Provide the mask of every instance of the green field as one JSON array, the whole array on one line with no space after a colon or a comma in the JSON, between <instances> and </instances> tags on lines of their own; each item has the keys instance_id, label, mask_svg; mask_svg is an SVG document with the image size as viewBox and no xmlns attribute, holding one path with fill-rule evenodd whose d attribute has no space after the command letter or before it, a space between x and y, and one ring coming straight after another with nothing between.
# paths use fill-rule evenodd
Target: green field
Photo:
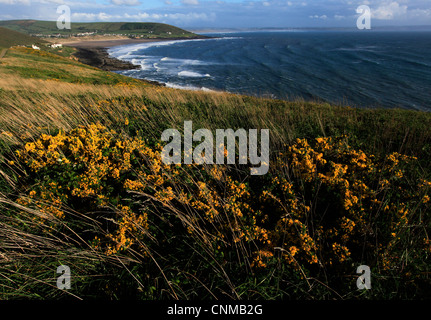
<instances>
[{"instance_id":1,"label":"green field","mask_svg":"<svg viewBox=\"0 0 431 320\"><path fill-rule=\"evenodd\" d=\"M22 33L14 31L1 27L0 28L0 48L8 48L12 46L19 45L26 45L39 44L46 43L46 41L32 37Z\"/></svg>"},{"instance_id":2,"label":"green field","mask_svg":"<svg viewBox=\"0 0 431 320\"><path fill-rule=\"evenodd\" d=\"M220 92L187 91L154 86L144 82L84 65L69 57L28 48L10 48L0 63L0 299L280 299L324 300L329 299L430 299L431 216L430 212L431 170L431 113L400 109L363 109L297 100L289 101L266 99ZM193 120L193 129L270 129L270 171L264 176L251 176L249 165L166 165L161 162L162 131L175 127L182 133L185 120ZM56 270L59 265L69 265L73 276L71 290L57 290ZM368 264L372 274L372 290L357 290L356 267Z\"/></svg>"}]
</instances>

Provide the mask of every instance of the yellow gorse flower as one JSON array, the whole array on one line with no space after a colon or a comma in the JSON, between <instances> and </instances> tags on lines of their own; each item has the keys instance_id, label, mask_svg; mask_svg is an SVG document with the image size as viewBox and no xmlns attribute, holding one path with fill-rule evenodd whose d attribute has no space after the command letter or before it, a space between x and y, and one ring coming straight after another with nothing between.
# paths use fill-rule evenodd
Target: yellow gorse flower
<instances>
[{"instance_id":1,"label":"yellow gorse flower","mask_svg":"<svg viewBox=\"0 0 431 320\"><path fill-rule=\"evenodd\" d=\"M395 202L382 196L404 180L408 171L401 166L413 159L393 152L382 160L348 146L345 137L324 137L313 140L298 139L277 156L276 171L267 177L266 184L251 187L248 180L238 180L226 166L165 165L160 158L161 144L149 147L144 139L125 137L99 124L92 124L86 127L79 127L67 132L60 131L55 135L43 134L16 152L16 157L36 175L49 178L51 172L68 177L61 182L48 180L29 190L16 202L38 209L48 216L64 219L68 215L67 204L83 201L96 210L111 210L110 228L105 237L94 237L94 247L111 255L137 247L146 252L145 240L151 237L149 230L151 215L181 216L181 222L186 233L220 252L233 249L245 255L252 268L265 268L279 257L297 271L306 266L321 266L347 263L355 253L355 237L370 234L370 216L385 217L388 228L387 235L389 243L393 243L411 221L412 208L402 199ZM430 182L423 180L416 184L416 193L407 195L428 206ZM392 245L387 247L373 247L388 269L396 259L391 253ZM109 102L100 102L101 108Z\"/></svg>"}]
</instances>

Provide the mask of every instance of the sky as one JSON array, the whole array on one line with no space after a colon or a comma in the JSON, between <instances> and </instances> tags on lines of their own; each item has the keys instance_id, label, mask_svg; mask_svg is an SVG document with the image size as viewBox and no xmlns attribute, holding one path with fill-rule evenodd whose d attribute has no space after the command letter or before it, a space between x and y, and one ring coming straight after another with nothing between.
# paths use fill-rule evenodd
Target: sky
<instances>
[{"instance_id":1,"label":"sky","mask_svg":"<svg viewBox=\"0 0 431 320\"><path fill-rule=\"evenodd\" d=\"M372 26L392 26L431 25L431 0L271 0L80 0L76 1L62 0L0 0L0 20L25 19L50 20L54 21L58 20L57 6L66 5L70 7L72 27L74 22L119 21L134 21L167 23L184 28L262 28L269 27L278 28L301 27L356 27L356 22L360 14L356 13L356 9L361 5L368 5L371 10L371 20Z\"/></svg>"}]
</instances>

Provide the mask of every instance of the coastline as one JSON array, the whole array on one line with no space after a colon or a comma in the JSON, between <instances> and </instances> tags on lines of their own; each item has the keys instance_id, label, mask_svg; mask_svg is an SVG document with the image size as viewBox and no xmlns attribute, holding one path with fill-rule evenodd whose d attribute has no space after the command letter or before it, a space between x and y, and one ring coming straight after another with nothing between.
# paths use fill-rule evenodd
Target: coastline
<instances>
[{"instance_id":1,"label":"coastline","mask_svg":"<svg viewBox=\"0 0 431 320\"><path fill-rule=\"evenodd\" d=\"M176 41L181 40L205 39L209 37L201 36L203 37L187 38L174 38L164 39L160 38L154 39L130 39L98 40L92 40L62 43L65 46L72 47L78 50L73 55L80 62L97 68L106 71L114 71L140 69L140 67L129 62L120 60L109 55L107 51L110 47L118 46L122 45L155 42ZM142 79L137 79L158 86L167 86L163 83Z\"/></svg>"},{"instance_id":2,"label":"coastline","mask_svg":"<svg viewBox=\"0 0 431 320\"><path fill-rule=\"evenodd\" d=\"M74 47L77 51L72 55L77 58L79 62L92 66L105 71L109 71L130 70L139 68L140 67L132 64L132 63L120 60L110 56L107 51L107 48L103 47L95 47L91 48L79 47Z\"/></svg>"}]
</instances>

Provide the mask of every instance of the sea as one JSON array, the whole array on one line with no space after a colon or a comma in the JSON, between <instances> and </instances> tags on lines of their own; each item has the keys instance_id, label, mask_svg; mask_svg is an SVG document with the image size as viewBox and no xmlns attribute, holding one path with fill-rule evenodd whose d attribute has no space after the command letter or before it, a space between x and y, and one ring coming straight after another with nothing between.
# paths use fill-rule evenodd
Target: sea
<instances>
[{"instance_id":1,"label":"sea","mask_svg":"<svg viewBox=\"0 0 431 320\"><path fill-rule=\"evenodd\" d=\"M264 31L217 33L206 34L211 39L182 40L145 43L112 47L107 51L111 56L139 65L139 69L117 72L132 77L165 83L167 87L212 91L224 91L255 96L289 100L299 99L329 103L347 106L372 108L401 108L427 111L431 111L431 31L342 31L282 30L280 31Z\"/></svg>"}]
</instances>

